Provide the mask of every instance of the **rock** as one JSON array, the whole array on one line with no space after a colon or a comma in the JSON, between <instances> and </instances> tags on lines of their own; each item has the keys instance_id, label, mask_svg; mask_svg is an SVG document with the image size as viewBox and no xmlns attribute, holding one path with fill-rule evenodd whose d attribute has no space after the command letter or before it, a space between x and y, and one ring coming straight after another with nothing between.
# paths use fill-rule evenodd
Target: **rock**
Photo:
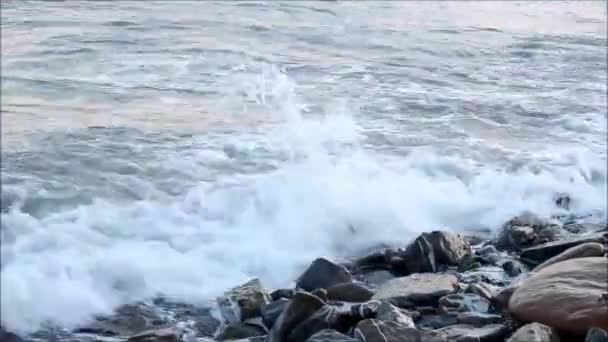
<instances>
[{"instance_id":1,"label":"rock","mask_svg":"<svg viewBox=\"0 0 608 342\"><path fill-rule=\"evenodd\" d=\"M608 279L608 258L600 257L589 257L563 261L546 267L522 281L509 300L508 309L515 318L523 322L538 322L568 332L581 334L593 327L608 329L608 303L605 297L606 291L606 279Z\"/></svg>"},{"instance_id":2,"label":"rock","mask_svg":"<svg viewBox=\"0 0 608 342\"><path fill-rule=\"evenodd\" d=\"M373 319L367 319L358 323L354 331L354 337L360 341L365 342L419 342L422 338L422 333L417 329L401 325L401 324L393 322L385 322Z\"/></svg>"},{"instance_id":3,"label":"rock","mask_svg":"<svg viewBox=\"0 0 608 342\"><path fill-rule=\"evenodd\" d=\"M542 219L535 215L530 213L524 213L521 215L513 218L504 224L495 240L496 246L500 249L513 250L518 251L524 248L533 246L541 242L539 234L542 230L555 225Z\"/></svg>"},{"instance_id":4,"label":"rock","mask_svg":"<svg viewBox=\"0 0 608 342\"><path fill-rule=\"evenodd\" d=\"M296 291L293 289L277 289L270 294L270 297L272 301L276 301L283 298L290 299L295 295Z\"/></svg>"},{"instance_id":5,"label":"rock","mask_svg":"<svg viewBox=\"0 0 608 342\"><path fill-rule=\"evenodd\" d=\"M337 331L330 329L326 329L318 332L309 338L306 342L359 342L359 341L349 336L343 334Z\"/></svg>"},{"instance_id":6,"label":"rock","mask_svg":"<svg viewBox=\"0 0 608 342\"><path fill-rule=\"evenodd\" d=\"M495 246L491 245L488 245L475 252L480 256L480 258L485 264L494 265L498 265L499 262L502 258L499 251L497 250Z\"/></svg>"},{"instance_id":7,"label":"rock","mask_svg":"<svg viewBox=\"0 0 608 342\"><path fill-rule=\"evenodd\" d=\"M570 248L559 254L551 258L535 268L534 269L535 272L539 271L544 268L548 266L556 263L562 261L576 258L591 257L600 257L604 255L604 247L602 244L594 242L589 242Z\"/></svg>"},{"instance_id":8,"label":"rock","mask_svg":"<svg viewBox=\"0 0 608 342\"><path fill-rule=\"evenodd\" d=\"M325 302L329 301L328 300L328 294L326 289L322 288L319 288L309 292L313 295L319 298Z\"/></svg>"},{"instance_id":9,"label":"rock","mask_svg":"<svg viewBox=\"0 0 608 342\"><path fill-rule=\"evenodd\" d=\"M515 260L508 260L502 264L502 267L507 275L511 277L515 277L519 275L524 272L525 272L525 266Z\"/></svg>"},{"instance_id":10,"label":"rock","mask_svg":"<svg viewBox=\"0 0 608 342\"><path fill-rule=\"evenodd\" d=\"M300 277L297 282L296 287L308 291L312 291L319 288L327 289L334 285L342 283L347 283L352 281L352 276L348 270L344 267L333 263L326 259L318 257Z\"/></svg>"},{"instance_id":11,"label":"rock","mask_svg":"<svg viewBox=\"0 0 608 342\"><path fill-rule=\"evenodd\" d=\"M353 326L357 323L350 314L350 311L346 312L342 312L332 306L326 305L298 324L296 326L289 334L286 342L305 342L310 337L316 333L324 329L333 329L343 333L347 332L349 328Z\"/></svg>"},{"instance_id":12,"label":"rock","mask_svg":"<svg viewBox=\"0 0 608 342\"><path fill-rule=\"evenodd\" d=\"M377 270L379 271L374 271L363 274L363 281L371 285L375 286L379 286L383 284L388 281L396 278L397 277L390 272L385 270Z\"/></svg>"},{"instance_id":13,"label":"rock","mask_svg":"<svg viewBox=\"0 0 608 342\"><path fill-rule=\"evenodd\" d=\"M538 323L531 323L523 326L516 331L506 342L559 342L559 337L555 331L551 327Z\"/></svg>"},{"instance_id":14,"label":"rock","mask_svg":"<svg viewBox=\"0 0 608 342\"><path fill-rule=\"evenodd\" d=\"M272 328L274 324L284 309L288 305L289 299L281 298L272 302L271 302L262 308L261 315L264 323L267 328Z\"/></svg>"},{"instance_id":15,"label":"rock","mask_svg":"<svg viewBox=\"0 0 608 342\"><path fill-rule=\"evenodd\" d=\"M608 333L604 330L596 327L592 327L594 328L589 329L587 333L585 338L585 342L608 342Z\"/></svg>"},{"instance_id":16,"label":"rock","mask_svg":"<svg viewBox=\"0 0 608 342\"><path fill-rule=\"evenodd\" d=\"M173 328L165 328L163 329L159 329L142 332L130 337L126 340L129 342L180 342L180 332Z\"/></svg>"},{"instance_id":17,"label":"rock","mask_svg":"<svg viewBox=\"0 0 608 342\"><path fill-rule=\"evenodd\" d=\"M608 234L604 233L593 233L575 238L550 242L533 247L525 249L520 253L520 259L525 260L529 260L537 263L537 265L573 247L586 243L592 242L603 243L604 237L608 238Z\"/></svg>"},{"instance_id":18,"label":"rock","mask_svg":"<svg viewBox=\"0 0 608 342\"><path fill-rule=\"evenodd\" d=\"M422 234L411 244L407 248L402 258L405 264L406 272L403 274L421 273L430 272L432 273L437 271L436 259L433 247L424 234Z\"/></svg>"},{"instance_id":19,"label":"rock","mask_svg":"<svg viewBox=\"0 0 608 342\"><path fill-rule=\"evenodd\" d=\"M469 325L477 327L480 327L492 324L499 323L504 319L499 315L483 313L475 312L463 312L457 314L456 319L457 323L462 324Z\"/></svg>"},{"instance_id":20,"label":"rock","mask_svg":"<svg viewBox=\"0 0 608 342\"><path fill-rule=\"evenodd\" d=\"M424 274L413 274L409 276L394 279L389 281L379 288L372 298L376 300L386 300L399 307L408 307L418 305L435 305L440 297L453 293L457 290L458 280L454 275L446 274L443 275L426 273Z\"/></svg>"},{"instance_id":21,"label":"rock","mask_svg":"<svg viewBox=\"0 0 608 342\"><path fill-rule=\"evenodd\" d=\"M227 322L232 323L241 322L249 318L257 317L261 315L261 308L270 302L270 298L265 291L259 279L255 278L247 282L224 293L223 297L218 297L217 301L222 315Z\"/></svg>"},{"instance_id":22,"label":"rock","mask_svg":"<svg viewBox=\"0 0 608 342\"><path fill-rule=\"evenodd\" d=\"M438 329L453 325L458 324L457 315L453 314L449 314L439 315L433 314L431 315L424 315L416 324L417 327L424 330L429 330Z\"/></svg>"},{"instance_id":23,"label":"rock","mask_svg":"<svg viewBox=\"0 0 608 342\"><path fill-rule=\"evenodd\" d=\"M327 296L329 300L333 300L349 302L364 302L370 300L373 295L373 292L360 284L352 282L347 283L343 283L337 284L327 289Z\"/></svg>"},{"instance_id":24,"label":"rock","mask_svg":"<svg viewBox=\"0 0 608 342\"><path fill-rule=\"evenodd\" d=\"M382 302L378 307L376 311L376 319L381 321L388 322L395 322L407 327L415 327L414 323L411 317L398 308L387 302Z\"/></svg>"},{"instance_id":25,"label":"rock","mask_svg":"<svg viewBox=\"0 0 608 342\"><path fill-rule=\"evenodd\" d=\"M360 304L356 304L351 307L351 312L352 316L357 318L358 320L362 320L368 318L375 318L377 314L378 309L382 304L383 302L376 300L372 300L365 303Z\"/></svg>"},{"instance_id":26,"label":"rock","mask_svg":"<svg viewBox=\"0 0 608 342\"><path fill-rule=\"evenodd\" d=\"M295 296L291 299L274 324L268 336L268 342L284 342L295 327L300 323L326 305L321 299L311 294L304 292L297 292Z\"/></svg>"},{"instance_id":27,"label":"rock","mask_svg":"<svg viewBox=\"0 0 608 342\"><path fill-rule=\"evenodd\" d=\"M481 282L477 282L479 283L475 283L469 284L466 289L465 287L464 293L471 293L479 295L479 296L488 300L491 301L497 291L495 287L491 285Z\"/></svg>"},{"instance_id":28,"label":"rock","mask_svg":"<svg viewBox=\"0 0 608 342\"><path fill-rule=\"evenodd\" d=\"M570 208L571 198L568 194L564 193L557 193L554 198L554 201L557 207L567 210L571 209Z\"/></svg>"},{"instance_id":29,"label":"rock","mask_svg":"<svg viewBox=\"0 0 608 342\"><path fill-rule=\"evenodd\" d=\"M250 324L239 322L231 323L225 326L222 332L217 336L216 341L227 341L259 336L266 336L266 330L257 324Z\"/></svg>"},{"instance_id":30,"label":"rock","mask_svg":"<svg viewBox=\"0 0 608 342\"><path fill-rule=\"evenodd\" d=\"M75 329L75 333L88 333L106 336L126 336L135 335L145 331L160 327L165 325L166 321L159 316L152 307L139 303L137 304L130 304L119 307L112 316L106 317L99 317L94 321Z\"/></svg>"},{"instance_id":31,"label":"rock","mask_svg":"<svg viewBox=\"0 0 608 342\"><path fill-rule=\"evenodd\" d=\"M176 321L187 322L191 322L191 327L197 337L214 337L217 333L221 325L221 323L213 314L212 310L207 307L198 307L193 305L168 301L166 298L155 298L154 304L172 312Z\"/></svg>"},{"instance_id":32,"label":"rock","mask_svg":"<svg viewBox=\"0 0 608 342\"><path fill-rule=\"evenodd\" d=\"M0 342L24 342L24 340L16 334L6 330L2 327L0 327Z\"/></svg>"},{"instance_id":33,"label":"rock","mask_svg":"<svg viewBox=\"0 0 608 342\"><path fill-rule=\"evenodd\" d=\"M484 313L488 312L490 308L490 304L488 300L481 297L475 294L452 294L440 298L438 303L439 305L438 310L440 313L461 312L477 312Z\"/></svg>"},{"instance_id":34,"label":"rock","mask_svg":"<svg viewBox=\"0 0 608 342\"><path fill-rule=\"evenodd\" d=\"M462 342L467 341L494 342L503 341L509 335L509 330L504 324L492 324L484 327L478 328L468 325L458 324L460 325L453 325L442 328L435 331L441 334L449 341L455 341Z\"/></svg>"},{"instance_id":35,"label":"rock","mask_svg":"<svg viewBox=\"0 0 608 342\"><path fill-rule=\"evenodd\" d=\"M447 231L432 231L431 233L422 233L430 243L432 245L435 257L435 263L440 264L455 266L459 264L463 257L471 252L471 248L469 244L462 235Z\"/></svg>"},{"instance_id":36,"label":"rock","mask_svg":"<svg viewBox=\"0 0 608 342\"><path fill-rule=\"evenodd\" d=\"M540 230L538 234L539 242L540 243L544 243L554 241L559 239L562 238L563 234L562 229L561 229L557 226L549 226Z\"/></svg>"},{"instance_id":37,"label":"rock","mask_svg":"<svg viewBox=\"0 0 608 342\"><path fill-rule=\"evenodd\" d=\"M508 304L513 294L518 287L520 282L515 282L501 289L493 295L491 301L496 308L500 309L504 309L508 307Z\"/></svg>"}]
</instances>

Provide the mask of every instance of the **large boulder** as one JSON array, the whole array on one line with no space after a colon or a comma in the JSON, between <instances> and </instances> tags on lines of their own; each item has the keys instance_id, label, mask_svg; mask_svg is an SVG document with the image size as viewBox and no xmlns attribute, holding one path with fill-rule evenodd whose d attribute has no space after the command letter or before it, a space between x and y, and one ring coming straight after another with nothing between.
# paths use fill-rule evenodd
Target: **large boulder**
<instances>
[{"instance_id":1,"label":"large boulder","mask_svg":"<svg viewBox=\"0 0 608 342\"><path fill-rule=\"evenodd\" d=\"M602 244L595 242L588 242L568 249L565 251L551 258L535 268L534 269L535 272L539 271L544 268L550 265L563 261L571 259L589 257L600 257L604 255L604 247Z\"/></svg>"},{"instance_id":2,"label":"large boulder","mask_svg":"<svg viewBox=\"0 0 608 342\"><path fill-rule=\"evenodd\" d=\"M522 280L511 296L508 305L509 312L517 319L524 322L538 322L568 332L581 334L593 327L608 329L608 302L605 297L606 289L606 279L608 279L608 258L600 257L591 257L566 260L549 266L533 274L529 278Z\"/></svg>"},{"instance_id":3,"label":"large boulder","mask_svg":"<svg viewBox=\"0 0 608 342\"><path fill-rule=\"evenodd\" d=\"M348 302L365 302L369 300L373 296L373 292L369 289L361 284L353 282L349 282L347 283L342 283L334 285L327 289L327 296L329 300L332 300Z\"/></svg>"},{"instance_id":4,"label":"large boulder","mask_svg":"<svg viewBox=\"0 0 608 342\"><path fill-rule=\"evenodd\" d=\"M329 329L325 329L316 333L305 342L359 342L359 341L349 336L343 334L335 330Z\"/></svg>"},{"instance_id":5,"label":"large boulder","mask_svg":"<svg viewBox=\"0 0 608 342\"><path fill-rule=\"evenodd\" d=\"M268 336L267 342L282 342L286 341L289 335L295 327L320 309L325 306L325 302L316 296L305 292L298 292L289 302L280 315L274 324Z\"/></svg>"},{"instance_id":6,"label":"large boulder","mask_svg":"<svg viewBox=\"0 0 608 342\"><path fill-rule=\"evenodd\" d=\"M420 274L413 274L405 277L397 278L387 282L379 288L372 298L376 300L386 300L399 307L410 307L418 305L429 305L434 306L441 297L455 292L458 287L458 280L454 275L448 274L442 274L422 273Z\"/></svg>"},{"instance_id":7,"label":"large boulder","mask_svg":"<svg viewBox=\"0 0 608 342\"><path fill-rule=\"evenodd\" d=\"M366 319L358 323L354 332L355 338L363 342L417 342L422 340L422 332L415 328L408 327L394 322L385 322L374 319Z\"/></svg>"},{"instance_id":8,"label":"large boulder","mask_svg":"<svg viewBox=\"0 0 608 342\"><path fill-rule=\"evenodd\" d=\"M263 287L259 279L255 278L242 285L226 291L222 297L218 297L217 301L222 315L227 322L234 323L245 321L247 319L257 317L261 315L261 309L270 302L270 298Z\"/></svg>"},{"instance_id":9,"label":"large boulder","mask_svg":"<svg viewBox=\"0 0 608 342\"><path fill-rule=\"evenodd\" d=\"M399 257L403 262L401 263L404 265L403 270L400 274L406 274L432 272L432 273L437 271L436 259L433 247L423 234L422 236L417 237L413 243L408 246L403 255ZM393 260L392 264L397 264Z\"/></svg>"},{"instance_id":10,"label":"large boulder","mask_svg":"<svg viewBox=\"0 0 608 342\"><path fill-rule=\"evenodd\" d=\"M407 272L408 273L436 272L439 266L445 265L450 266L458 266L465 256L471 253L471 248L469 244L463 236L459 234L447 231L433 231L429 233L424 233L417 237L415 241L409 245L403 255Z\"/></svg>"},{"instance_id":11,"label":"large boulder","mask_svg":"<svg viewBox=\"0 0 608 342\"><path fill-rule=\"evenodd\" d=\"M559 342L559 337L555 330L550 327L543 324L537 323L531 323L523 326L516 331L506 342Z\"/></svg>"},{"instance_id":12,"label":"large boulder","mask_svg":"<svg viewBox=\"0 0 608 342\"><path fill-rule=\"evenodd\" d=\"M591 242L603 243L605 239L608 239L608 233L599 232L601 233L594 233L568 239L545 243L537 246L524 249L520 254L520 260L528 260L537 264L537 265L569 249L578 245Z\"/></svg>"},{"instance_id":13,"label":"large boulder","mask_svg":"<svg viewBox=\"0 0 608 342\"><path fill-rule=\"evenodd\" d=\"M312 262L312 263L304 273L298 278L296 285L297 288L303 289L309 292L320 288L327 289L337 284L352 282L352 275L345 267L338 265L324 258L318 258Z\"/></svg>"}]
</instances>

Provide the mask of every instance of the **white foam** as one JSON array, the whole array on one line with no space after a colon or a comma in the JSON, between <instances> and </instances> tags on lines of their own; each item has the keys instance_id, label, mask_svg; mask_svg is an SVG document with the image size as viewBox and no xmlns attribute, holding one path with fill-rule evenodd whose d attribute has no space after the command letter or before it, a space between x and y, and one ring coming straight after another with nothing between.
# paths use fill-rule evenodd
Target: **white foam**
<instances>
[{"instance_id":1,"label":"white foam","mask_svg":"<svg viewBox=\"0 0 608 342\"><path fill-rule=\"evenodd\" d=\"M256 141L239 142L238 137L229 143L237 147L254 143L289 152L290 158L274 171L257 175L235 175L212 184L201 184L170 203L143 199L126 205L99 200L90 205L36 219L15 209L2 217L2 239L1 309L2 325L12 330L27 332L37 328L48 319L70 328L96 313L106 313L119 304L163 293L187 302L205 302L230 287L257 275L269 287L288 286L308 263L318 256L337 257L383 242L403 245L421 231L447 227L457 229L480 225L495 227L525 209L547 216L557 211L551 199L555 192L570 192L573 196L573 212L580 214L595 208L606 214L605 177L591 181L592 170L605 176L605 166L593 156L577 155L559 165L548 165L535 173L524 167L510 173L497 166L478 168L463 159L438 157L431 151L421 151L399 159L374 154L361 148L360 128L352 117L344 114L313 119L300 116L293 85L285 75L276 72L272 91L273 105L284 116L282 125L272 126ZM230 157L217 152L191 155L222 161ZM355 228L356 234L350 233L349 224Z\"/></svg>"}]
</instances>

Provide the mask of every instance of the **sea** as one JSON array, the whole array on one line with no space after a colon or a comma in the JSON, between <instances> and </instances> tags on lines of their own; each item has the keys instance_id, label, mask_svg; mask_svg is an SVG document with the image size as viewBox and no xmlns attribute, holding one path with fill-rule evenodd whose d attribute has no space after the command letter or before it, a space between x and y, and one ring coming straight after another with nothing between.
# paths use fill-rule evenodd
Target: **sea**
<instances>
[{"instance_id":1,"label":"sea","mask_svg":"<svg viewBox=\"0 0 608 342\"><path fill-rule=\"evenodd\" d=\"M163 295L189 304L210 305L226 290L257 276L268 289L289 287L306 266L318 256L340 261L381 245L403 247L421 232L435 230L497 232L505 221L526 211L548 219L607 221L607 1L599 1L182 1L1 1L1 323L7 330L29 333L50 322L68 329L124 304ZM563 193L571 197L569 208L556 207L555 198Z\"/></svg>"}]
</instances>

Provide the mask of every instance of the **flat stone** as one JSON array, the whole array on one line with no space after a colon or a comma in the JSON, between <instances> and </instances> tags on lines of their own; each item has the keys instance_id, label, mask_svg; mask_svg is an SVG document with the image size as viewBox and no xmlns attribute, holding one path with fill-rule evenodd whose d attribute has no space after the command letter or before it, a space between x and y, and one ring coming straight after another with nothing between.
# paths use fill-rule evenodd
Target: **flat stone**
<instances>
[{"instance_id":1,"label":"flat stone","mask_svg":"<svg viewBox=\"0 0 608 342\"><path fill-rule=\"evenodd\" d=\"M376 319L381 321L388 322L393 322L398 323L404 326L414 328L415 326L412 318L402 310L387 302L382 302L378 307L376 313Z\"/></svg>"},{"instance_id":2,"label":"flat stone","mask_svg":"<svg viewBox=\"0 0 608 342\"><path fill-rule=\"evenodd\" d=\"M492 324L500 323L504 319L500 315L484 313L474 312L463 312L457 314L456 318L457 324L462 324L469 325L477 327L481 327Z\"/></svg>"},{"instance_id":3,"label":"flat stone","mask_svg":"<svg viewBox=\"0 0 608 342\"><path fill-rule=\"evenodd\" d=\"M336 264L324 258L319 258L314 260L307 270L300 276L295 287L308 291L312 291L320 288L327 289L335 285L342 283L348 283L352 281L352 276L348 270L344 267Z\"/></svg>"},{"instance_id":4,"label":"flat stone","mask_svg":"<svg viewBox=\"0 0 608 342\"><path fill-rule=\"evenodd\" d=\"M165 328L163 329L158 329L142 332L133 336L132 336L127 339L128 342L180 342L180 333L174 328Z\"/></svg>"},{"instance_id":5,"label":"flat stone","mask_svg":"<svg viewBox=\"0 0 608 342\"><path fill-rule=\"evenodd\" d=\"M327 296L329 300L343 301L348 302L365 302L371 299L374 293L369 289L361 284L356 283L352 282L344 283L337 284L327 289Z\"/></svg>"},{"instance_id":6,"label":"flat stone","mask_svg":"<svg viewBox=\"0 0 608 342\"><path fill-rule=\"evenodd\" d=\"M550 327L543 324L537 323L531 323L523 326L518 329L506 342L559 342L559 337L555 331Z\"/></svg>"},{"instance_id":7,"label":"flat stone","mask_svg":"<svg viewBox=\"0 0 608 342\"><path fill-rule=\"evenodd\" d=\"M372 298L376 300L386 300L399 307L409 307L417 305L435 305L440 297L456 292L458 285L458 280L454 275L448 274L435 274L425 273L423 274L414 274L389 281L379 288Z\"/></svg>"},{"instance_id":8,"label":"flat stone","mask_svg":"<svg viewBox=\"0 0 608 342\"><path fill-rule=\"evenodd\" d=\"M473 326L460 324L450 326L436 330L435 331L442 334L449 341L455 341L462 342L466 341L493 342L504 341L509 334L509 330L504 324L493 324L479 328Z\"/></svg>"},{"instance_id":9,"label":"flat stone","mask_svg":"<svg viewBox=\"0 0 608 342\"><path fill-rule=\"evenodd\" d=\"M546 261L555 256L571 248L582 244L591 242L602 243L608 234L603 232L601 233L593 233L575 238L550 242L533 247L525 249L520 253L520 258L530 260L539 264Z\"/></svg>"},{"instance_id":10,"label":"flat stone","mask_svg":"<svg viewBox=\"0 0 608 342\"><path fill-rule=\"evenodd\" d=\"M95 320L74 330L77 333L88 333L106 336L128 336L138 334L142 332L165 326L167 322L160 317L152 307L141 303L124 305L115 310L113 315L105 317L99 317Z\"/></svg>"},{"instance_id":11,"label":"flat stone","mask_svg":"<svg viewBox=\"0 0 608 342\"><path fill-rule=\"evenodd\" d=\"M608 258L602 257L589 257L566 260L546 267L523 280L515 290L509 300L508 309L514 318L523 322L538 322L566 332L582 334L592 327L608 329L608 302L606 298L606 279L608 279Z\"/></svg>"},{"instance_id":12,"label":"flat stone","mask_svg":"<svg viewBox=\"0 0 608 342\"><path fill-rule=\"evenodd\" d=\"M358 340L346 335L334 330L330 329L325 329L318 332L309 338L306 342L359 342Z\"/></svg>"},{"instance_id":13,"label":"flat stone","mask_svg":"<svg viewBox=\"0 0 608 342\"><path fill-rule=\"evenodd\" d=\"M377 287L382 285L386 282L388 281L396 278L397 277L390 272L391 271L381 270L375 270L377 271L368 272L362 275L363 281L364 281L369 284L373 285Z\"/></svg>"}]
</instances>

